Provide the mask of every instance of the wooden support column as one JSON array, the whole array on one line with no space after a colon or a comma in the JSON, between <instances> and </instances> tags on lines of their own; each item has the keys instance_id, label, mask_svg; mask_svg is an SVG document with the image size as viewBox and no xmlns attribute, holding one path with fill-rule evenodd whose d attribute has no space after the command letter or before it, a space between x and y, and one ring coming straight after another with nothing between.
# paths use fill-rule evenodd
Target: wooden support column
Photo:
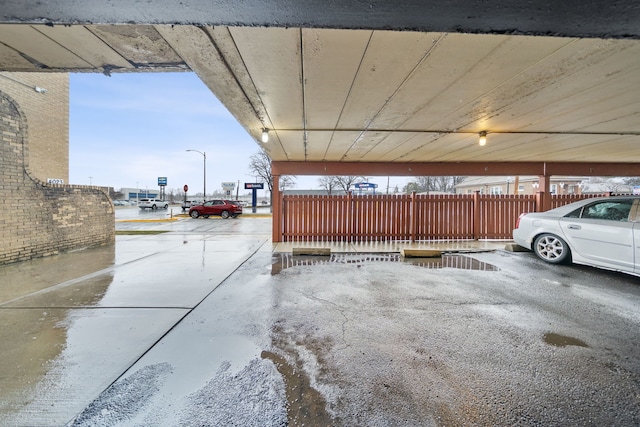
<instances>
[{"instance_id":1,"label":"wooden support column","mask_svg":"<svg viewBox=\"0 0 640 427\"><path fill-rule=\"evenodd\" d=\"M480 236L480 191L475 191L473 197L473 236L474 240L479 240Z\"/></svg>"},{"instance_id":2,"label":"wooden support column","mask_svg":"<svg viewBox=\"0 0 640 427\"><path fill-rule=\"evenodd\" d=\"M415 191L411 193L410 200L411 200L410 205L411 212L410 219L410 242L416 242L417 226L417 210L416 195Z\"/></svg>"},{"instance_id":3,"label":"wooden support column","mask_svg":"<svg viewBox=\"0 0 640 427\"><path fill-rule=\"evenodd\" d=\"M282 242L282 196L279 189L279 175L273 175L272 190L271 198L272 200L272 243Z\"/></svg>"},{"instance_id":4,"label":"wooden support column","mask_svg":"<svg viewBox=\"0 0 640 427\"><path fill-rule=\"evenodd\" d=\"M536 212L542 212L543 200L542 202L543 196L543 192L537 191L535 194L535 206Z\"/></svg>"},{"instance_id":5,"label":"wooden support column","mask_svg":"<svg viewBox=\"0 0 640 427\"><path fill-rule=\"evenodd\" d=\"M539 175L539 189L541 193L540 196L541 201L540 210L541 212L547 211L551 209L550 186L550 175Z\"/></svg>"},{"instance_id":6,"label":"wooden support column","mask_svg":"<svg viewBox=\"0 0 640 427\"><path fill-rule=\"evenodd\" d=\"M348 217L346 237L347 237L345 241L350 243L354 241L353 235L355 227L355 210L353 204L354 203L352 195L352 191L348 191L348 201L347 207Z\"/></svg>"}]
</instances>

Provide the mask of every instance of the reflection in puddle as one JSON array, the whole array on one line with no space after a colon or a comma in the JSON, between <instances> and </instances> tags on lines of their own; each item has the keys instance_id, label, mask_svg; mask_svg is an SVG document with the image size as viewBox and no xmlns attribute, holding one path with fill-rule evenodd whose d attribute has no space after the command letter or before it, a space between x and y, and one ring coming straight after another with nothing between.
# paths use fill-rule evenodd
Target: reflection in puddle
<instances>
[{"instance_id":1,"label":"reflection in puddle","mask_svg":"<svg viewBox=\"0 0 640 427\"><path fill-rule=\"evenodd\" d=\"M453 268L469 270L492 271L500 270L494 265L463 255L443 255L437 258L404 258L399 254L333 254L329 256L295 256L289 253L275 253L272 258L272 275L278 274L283 270L290 267L332 264L352 264L359 266L369 263L384 262L391 262L407 264L433 269L446 268Z\"/></svg>"},{"instance_id":2,"label":"reflection in puddle","mask_svg":"<svg viewBox=\"0 0 640 427\"><path fill-rule=\"evenodd\" d=\"M48 289L56 285L89 275L112 266L115 261L115 245L108 245L99 247L60 254L7 265L0 267L0 305L10 301Z\"/></svg>"},{"instance_id":3,"label":"reflection in puddle","mask_svg":"<svg viewBox=\"0 0 640 427\"><path fill-rule=\"evenodd\" d=\"M546 333L543 338L544 342L557 347L576 346L585 347L589 347L586 343L581 340L574 338L553 333Z\"/></svg>"}]
</instances>

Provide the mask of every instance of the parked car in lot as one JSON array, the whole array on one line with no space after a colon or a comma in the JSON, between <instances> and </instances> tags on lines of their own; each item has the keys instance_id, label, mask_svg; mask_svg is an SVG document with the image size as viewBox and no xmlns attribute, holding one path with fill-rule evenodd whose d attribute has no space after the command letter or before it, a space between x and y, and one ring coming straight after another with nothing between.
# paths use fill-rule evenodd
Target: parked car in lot
<instances>
[{"instance_id":1,"label":"parked car in lot","mask_svg":"<svg viewBox=\"0 0 640 427\"><path fill-rule=\"evenodd\" d=\"M167 209L168 207L168 203L162 200L158 199L144 198L142 198L138 200L138 206L142 209L154 209L162 208Z\"/></svg>"},{"instance_id":2,"label":"parked car in lot","mask_svg":"<svg viewBox=\"0 0 640 427\"><path fill-rule=\"evenodd\" d=\"M640 275L640 251L634 251L640 244L640 197L618 197L591 198L569 204L546 212L521 214L512 233L515 243L533 251L538 257L547 262L557 264L570 262Z\"/></svg>"},{"instance_id":3,"label":"parked car in lot","mask_svg":"<svg viewBox=\"0 0 640 427\"><path fill-rule=\"evenodd\" d=\"M206 218L212 215L218 215L225 219L231 217L235 218L241 214L242 214L242 207L234 202L227 200L211 200L197 205L191 206L189 210L189 215L193 218L197 218L201 216Z\"/></svg>"},{"instance_id":4,"label":"parked car in lot","mask_svg":"<svg viewBox=\"0 0 640 427\"><path fill-rule=\"evenodd\" d=\"M202 202L187 200L185 201L183 201L181 205L182 211L183 212L184 212L192 206L194 206L201 203Z\"/></svg>"}]
</instances>

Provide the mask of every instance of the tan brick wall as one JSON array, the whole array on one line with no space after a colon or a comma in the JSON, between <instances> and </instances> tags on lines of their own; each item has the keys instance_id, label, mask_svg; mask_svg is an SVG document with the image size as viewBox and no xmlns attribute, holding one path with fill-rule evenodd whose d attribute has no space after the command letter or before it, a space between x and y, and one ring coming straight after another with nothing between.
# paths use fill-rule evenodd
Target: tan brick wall
<instances>
[{"instance_id":1,"label":"tan brick wall","mask_svg":"<svg viewBox=\"0 0 640 427\"><path fill-rule=\"evenodd\" d=\"M0 77L0 90L16 101L20 106L26 117L29 136L29 152L28 165L33 176L45 182L49 178L63 179L65 183L69 183L69 75L65 73L11 73L1 72ZM37 87L46 89L46 93L40 93L33 89Z\"/></svg>"},{"instance_id":2,"label":"tan brick wall","mask_svg":"<svg viewBox=\"0 0 640 427\"><path fill-rule=\"evenodd\" d=\"M0 198L3 202L0 211L0 265L55 254L69 250L113 243L115 239L115 222L114 207L106 192L96 187L61 185L49 185L31 173L29 164L30 156L28 120L26 115L15 101L0 91ZM43 163L43 167L47 172L55 170L57 161L51 159ZM67 169L68 161L58 170ZM51 156L59 160L61 156ZM50 170L46 163L51 163Z\"/></svg>"}]
</instances>

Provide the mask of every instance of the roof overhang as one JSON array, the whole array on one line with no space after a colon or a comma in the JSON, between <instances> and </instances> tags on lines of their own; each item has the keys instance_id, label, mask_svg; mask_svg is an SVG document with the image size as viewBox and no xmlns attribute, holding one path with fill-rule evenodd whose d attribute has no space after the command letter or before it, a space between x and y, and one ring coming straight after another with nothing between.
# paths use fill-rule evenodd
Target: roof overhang
<instances>
[{"instance_id":1,"label":"roof overhang","mask_svg":"<svg viewBox=\"0 0 640 427\"><path fill-rule=\"evenodd\" d=\"M81 9L62 1L34 2L28 9L23 1L5 1L0 21L18 23L0 25L0 71L35 71L124 72L193 70L275 162L275 169L285 162L308 165L302 171L333 169L348 172L355 163L374 169L385 164L389 175L424 170L455 169L450 165L465 164L468 176L486 168L533 174L549 165L579 165L584 171L608 171L614 175L640 175L640 62L640 5L632 1L598 3L577 1L557 2L497 1L426 2L417 0L370 5L355 1L309 4L292 1L268 2L191 2L157 2L142 9L131 2L86 2ZM487 145L478 145L479 132L487 132ZM259 142L264 128L269 132L269 143ZM605 169L594 164L609 164Z\"/></svg>"},{"instance_id":2,"label":"roof overhang","mask_svg":"<svg viewBox=\"0 0 640 427\"><path fill-rule=\"evenodd\" d=\"M640 38L640 4L635 0L599 1L569 0L558 1L538 0L491 0L487 1L469 0L389 0L376 2L356 0L301 1L297 0L182 0L178 2L171 0L157 0L144 2L125 0L86 0L79 2L64 0L4 0L0 12L0 23L63 25L94 24L164 24L175 25L358 29L433 32L529 35L586 38Z\"/></svg>"}]
</instances>

